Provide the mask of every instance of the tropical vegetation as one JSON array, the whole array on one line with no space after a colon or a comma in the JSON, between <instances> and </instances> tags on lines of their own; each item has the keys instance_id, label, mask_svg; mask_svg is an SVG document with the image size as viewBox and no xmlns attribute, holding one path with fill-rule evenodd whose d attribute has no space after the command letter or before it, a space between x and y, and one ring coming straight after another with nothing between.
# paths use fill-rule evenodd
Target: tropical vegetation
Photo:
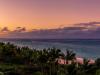
<instances>
[{"instance_id":1,"label":"tropical vegetation","mask_svg":"<svg viewBox=\"0 0 100 75\"><path fill-rule=\"evenodd\" d=\"M58 61L61 56L63 60L69 61L67 60L73 61L74 58L75 60L76 55L73 51L67 50L66 49L66 53L63 53L60 49L54 48L43 49L39 50L35 49L31 49L27 47L19 47L9 43L0 43L0 75L100 75L100 58L96 59L94 64L88 64L88 60L86 59L84 59L84 63L82 64L77 63L73 62L70 64L59 64Z\"/></svg>"}]
</instances>

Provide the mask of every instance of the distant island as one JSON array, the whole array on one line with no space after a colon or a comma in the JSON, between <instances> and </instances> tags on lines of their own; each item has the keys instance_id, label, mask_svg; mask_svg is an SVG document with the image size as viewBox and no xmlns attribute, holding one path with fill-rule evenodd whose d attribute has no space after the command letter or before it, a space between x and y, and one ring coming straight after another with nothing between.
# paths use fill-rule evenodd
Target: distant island
<instances>
[{"instance_id":1,"label":"distant island","mask_svg":"<svg viewBox=\"0 0 100 75\"><path fill-rule=\"evenodd\" d=\"M1 41L0 46L0 75L100 75L100 58L95 59L95 60L83 58L80 58L76 57L76 53L74 53L74 52L67 49L65 53L61 52L61 50L56 48L40 49L41 50L35 49L31 49L27 47L19 47L13 44L7 43L2 43Z\"/></svg>"}]
</instances>

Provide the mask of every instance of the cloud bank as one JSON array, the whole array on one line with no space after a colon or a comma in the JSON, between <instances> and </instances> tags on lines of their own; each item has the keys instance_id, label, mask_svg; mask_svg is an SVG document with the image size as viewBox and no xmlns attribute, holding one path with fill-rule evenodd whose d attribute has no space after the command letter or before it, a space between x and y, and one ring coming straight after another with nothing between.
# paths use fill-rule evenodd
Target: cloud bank
<instances>
[{"instance_id":1,"label":"cloud bank","mask_svg":"<svg viewBox=\"0 0 100 75\"><path fill-rule=\"evenodd\" d=\"M22 27L24 28L20 27L17 27L14 31L10 31L7 27L4 27L3 30L2 28L0 32L8 32L8 36L7 34L6 38L26 38L41 39L100 39L100 22L90 22L86 23L72 24L75 26L71 27L66 27L55 29L47 29L41 30L43 29L38 30L26 31L26 28Z\"/></svg>"}]
</instances>

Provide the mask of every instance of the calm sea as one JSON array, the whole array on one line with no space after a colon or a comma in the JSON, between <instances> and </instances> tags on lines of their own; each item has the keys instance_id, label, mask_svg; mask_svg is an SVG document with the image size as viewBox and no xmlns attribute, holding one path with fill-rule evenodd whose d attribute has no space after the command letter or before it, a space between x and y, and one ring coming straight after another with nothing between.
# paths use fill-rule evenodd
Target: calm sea
<instances>
[{"instance_id":1,"label":"calm sea","mask_svg":"<svg viewBox=\"0 0 100 75\"><path fill-rule=\"evenodd\" d=\"M60 49L64 52L67 50L65 49L74 50L72 51L76 52L77 56L81 57L90 58L96 58L100 57L100 39L86 39L88 40L84 39L0 39L0 42L9 42L19 46L27 46L31 48L41 49L46 48L50 48L55 47Z\"/></svg>"}]
</instances>

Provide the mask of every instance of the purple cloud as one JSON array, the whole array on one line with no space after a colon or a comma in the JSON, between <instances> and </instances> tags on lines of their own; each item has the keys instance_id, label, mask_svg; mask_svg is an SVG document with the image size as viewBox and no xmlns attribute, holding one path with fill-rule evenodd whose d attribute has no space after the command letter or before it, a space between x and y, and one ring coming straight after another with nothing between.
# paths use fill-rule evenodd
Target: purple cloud
<instances>
[{"instance_id":1,"label":"purple cloud","mask_svg":"<svg viewBox=\"0 0 100 75\"><path fill-rule=\"evenodd\" d=\"M24 27L17 27L13 32L13 33L20 32L25 32L26 30L26 28Z\"/></svg>"},{"instance_id":2,"label":"purple cloud","mask_svg":"<svg viewBox=\"0 0 100 75\"><path fill-rule=\"evenodd\" d=\"M55 29L47 29L41 30L43 29L39 30L35 30L28 32L24 32L27 30L23 27L17 27L14 31L10 32L8 38L34 38L41 39L39 38L43 39L41 38L56 39L74 39L78 38L83 39L90 39L88 38L93 39L100 39L100 26L97 26L97 24L100 24L100 22L91 22L87 23L82 23L75 25L77 24L73 24L76 26L71 27L67 27ZM5 30L7 30L7 28L2 29ZM88 26L93 26L89 28L88 27ZM97 27L94 27L95 26Z\"/></svg>"},{"instance_id":3,"label":"purple cloud","mask_svg":"<svg viewBox=\"0 0 100 75\"><path fill-rule=\"evenodd\" d=\"M10 31L7 27L3 27L5 28L1 29L1 32L9 32Z\"/></svg>"},{"instance_id":4,"label":"purple cloud","mask_svg":"<svg viewBox=\"0 0 100 75\"><path fill-rule=\"evenodd\" d=\"M73 25L80 26L87 26L85 27L92 26L97 26L99 24L100 26L100 22L90 22L86 23L81 23L75 24Z\"/></svg>"}]
</instances>

